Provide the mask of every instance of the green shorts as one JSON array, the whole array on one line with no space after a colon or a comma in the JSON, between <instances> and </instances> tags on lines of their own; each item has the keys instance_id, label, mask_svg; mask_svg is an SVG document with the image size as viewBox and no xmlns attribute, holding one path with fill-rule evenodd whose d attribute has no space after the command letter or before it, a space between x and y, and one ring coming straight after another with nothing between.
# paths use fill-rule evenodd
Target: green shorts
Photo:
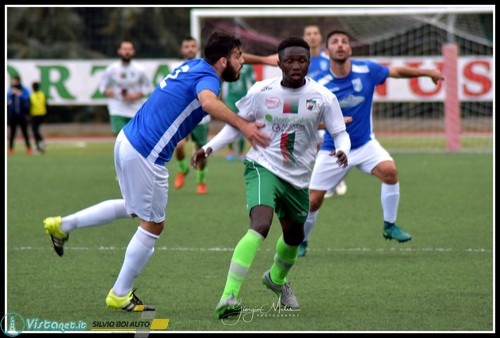
<instances>
[{"instance_id":1,"label":"green shorts","mask_svg":"<svg viewBox=\"0 0 500 338\"><path fill-rule=\"evenodd\" d=\"M286 218L298 223L305 223L309 210L309 188L298 189L255 162L247 160L244 161L245 169L244 173L246 188L247 209L249 214L253 207L260 205L264 205L272 207L279 219Z\"/></svg>"},{"instance_id":2,"label":"green shorts","mask_svg":"<svg viewBox=\"0 0 500 338\"><path fill-rule=\"evenodd\" d=\"M209 127L208 123L206 124L198 124L193 130L191 134L191 138L198 148L200 148L208 142L208 137Z\"/></svg>"},{"instance_id":3,"label":"green shorts","mask_svg":"<svg viewBox=\"0 0 500 338\"><path fill-rule=\"evenodd\" d=\"M110 121L113 135L118 135L118 134L121 130L132 118L128 117L121 116L115 115L110 115Z\"/></svg>"}]
</instances>

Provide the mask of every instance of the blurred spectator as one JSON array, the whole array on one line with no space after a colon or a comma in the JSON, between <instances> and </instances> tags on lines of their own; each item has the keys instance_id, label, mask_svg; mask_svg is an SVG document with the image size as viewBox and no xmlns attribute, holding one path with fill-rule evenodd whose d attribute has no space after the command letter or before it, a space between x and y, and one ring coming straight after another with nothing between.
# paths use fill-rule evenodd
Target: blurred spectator
<instances>
[{"instance_id":1,"label":"blurred spectator","mask_svg":"<svg viewBox=\"0 0 500 338\"><path fill-rule=\"evenodd\" d=\"M38 152L43 153L45 149L44 141L42 136L40 132L40 128L41 124L45 121L48 111L47 100L46 96L44 92L40 90L40 83L36 82L32 82L32 92L30 96L30 109L31 123L33 135L35 140L36 148Z\"/></svg>"},{"instance_id":2,"label":"blurred spectator","mask_svg":"<svg viewBox=\"0 0 500 338\"><path fill-rule=\"evenodd\" d=\"M27 131L30 109L30 93L29 89L22 85L21 80L19 75L15 75L11 77L11 87L7 94L7 105L8 103L7 115L8 122L10 129L10 133L8 153L11 156L14 152L15 138L18 126L20 127L26 144L26 152L29 156L32 152L31 145L28 134L28 129Z\"/></svg>"}]
</instances>

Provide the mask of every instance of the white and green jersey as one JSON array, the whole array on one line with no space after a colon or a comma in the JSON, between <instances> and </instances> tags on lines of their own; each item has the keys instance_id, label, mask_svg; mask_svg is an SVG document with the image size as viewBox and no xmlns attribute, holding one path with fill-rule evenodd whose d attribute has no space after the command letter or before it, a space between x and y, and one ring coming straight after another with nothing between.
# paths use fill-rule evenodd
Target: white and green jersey
<instances>
[{"instance_id":1,"label":"white and green jersey","mask_svg":"<svg viewBox=\"0 0 500 338\"><path fill-rule=\"evenodd\" d=\"M236 103L241 117L249 121L264 122L266 127L259 129L271 137L270 145L265 148L250 149L246 156L248 160L254 161L299 189L308 187L312 169L317 151L316 144L316 134L320 122L323 121L327 130L339 143L338 150L343 150L347 155L350 149L350 142L339 104L335 95L321 85L306 76L306 85L295 89L281 86L282 77L257 82L251 87L246 96ZM238 137L239 130L227 124L203 149L210 147L215 151L220 149Z\"/></svg>"},{"instance_id":2,"label":"white and green jersey","mask_svg":"<svg viewBox=\"0 0 500 338\"><path fill-rule=\"evenodd\" d=\"M132 118L146 100L146 97L143 97L133 102L126 102L123 98L124 94L129 93L141 93L145 96L150 94L154 88L152 83L147 75L144 66L132 60L128 65L124 66L121 61L117 61L108 66L105 71L103 78L101 80L99 89L102 94L107 88L112 87L116 96L109 98L108 105L109 115L114 115Z\"/></svg>"}]
</instances>

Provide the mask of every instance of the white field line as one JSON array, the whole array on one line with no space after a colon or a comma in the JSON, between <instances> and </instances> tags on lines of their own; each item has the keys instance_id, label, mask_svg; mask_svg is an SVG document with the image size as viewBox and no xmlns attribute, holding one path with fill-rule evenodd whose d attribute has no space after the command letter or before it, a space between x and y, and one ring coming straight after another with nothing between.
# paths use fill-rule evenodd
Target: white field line
<instances>
[{"instance_id":1,"label":"white field line","mask_svg":"<svg viewBox=\"0 0 500 338\"><path fill-rule=\"evenodd\" d=\"M308 251L321 252L374 252L378 253L407 252L458 252L458 251L474 253L492 253L493 249L477 248L456 249L450 248L434 248L431 247L427 248L348 248L337 248L315 249L314 248L308 249ZM184 247L174 247L160 246L155 248L156 251L197 251L204 252L211 251L220 252L233 251L235 248L226 248L220 247L206 248ZM77 247L65 246L65 250L85 251L86 250L111 251L125 251L126 247L105 246L95 247ZM51 247L50 246L44 247L20 246L15 247L9 247L6 249L16 251L46 250L50 251ZM264 249L264 251L274 251L274 249Z\"/></svg>"}]
</instances>

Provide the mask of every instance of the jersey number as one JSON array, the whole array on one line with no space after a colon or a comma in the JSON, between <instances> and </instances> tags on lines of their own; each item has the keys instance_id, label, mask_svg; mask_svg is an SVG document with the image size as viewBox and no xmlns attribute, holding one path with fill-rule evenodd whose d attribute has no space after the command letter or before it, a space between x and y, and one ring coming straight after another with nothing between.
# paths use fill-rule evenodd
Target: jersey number
<instances>
[{"instance_id":1,"label":"jersey number","mask_svg":"<svg viewBox=\"0 0 500 338\"><path fill-rule=\"evenodd\" d=\"M186 72L189 70L189 66L187 65L185 65L181 67L176 69L174 72L168 75L160 82L160 86L162 89L166 87L167 86L167 82L166 82L169 78L176 79L180 72Z\"/></svg>"}]
</instances>

